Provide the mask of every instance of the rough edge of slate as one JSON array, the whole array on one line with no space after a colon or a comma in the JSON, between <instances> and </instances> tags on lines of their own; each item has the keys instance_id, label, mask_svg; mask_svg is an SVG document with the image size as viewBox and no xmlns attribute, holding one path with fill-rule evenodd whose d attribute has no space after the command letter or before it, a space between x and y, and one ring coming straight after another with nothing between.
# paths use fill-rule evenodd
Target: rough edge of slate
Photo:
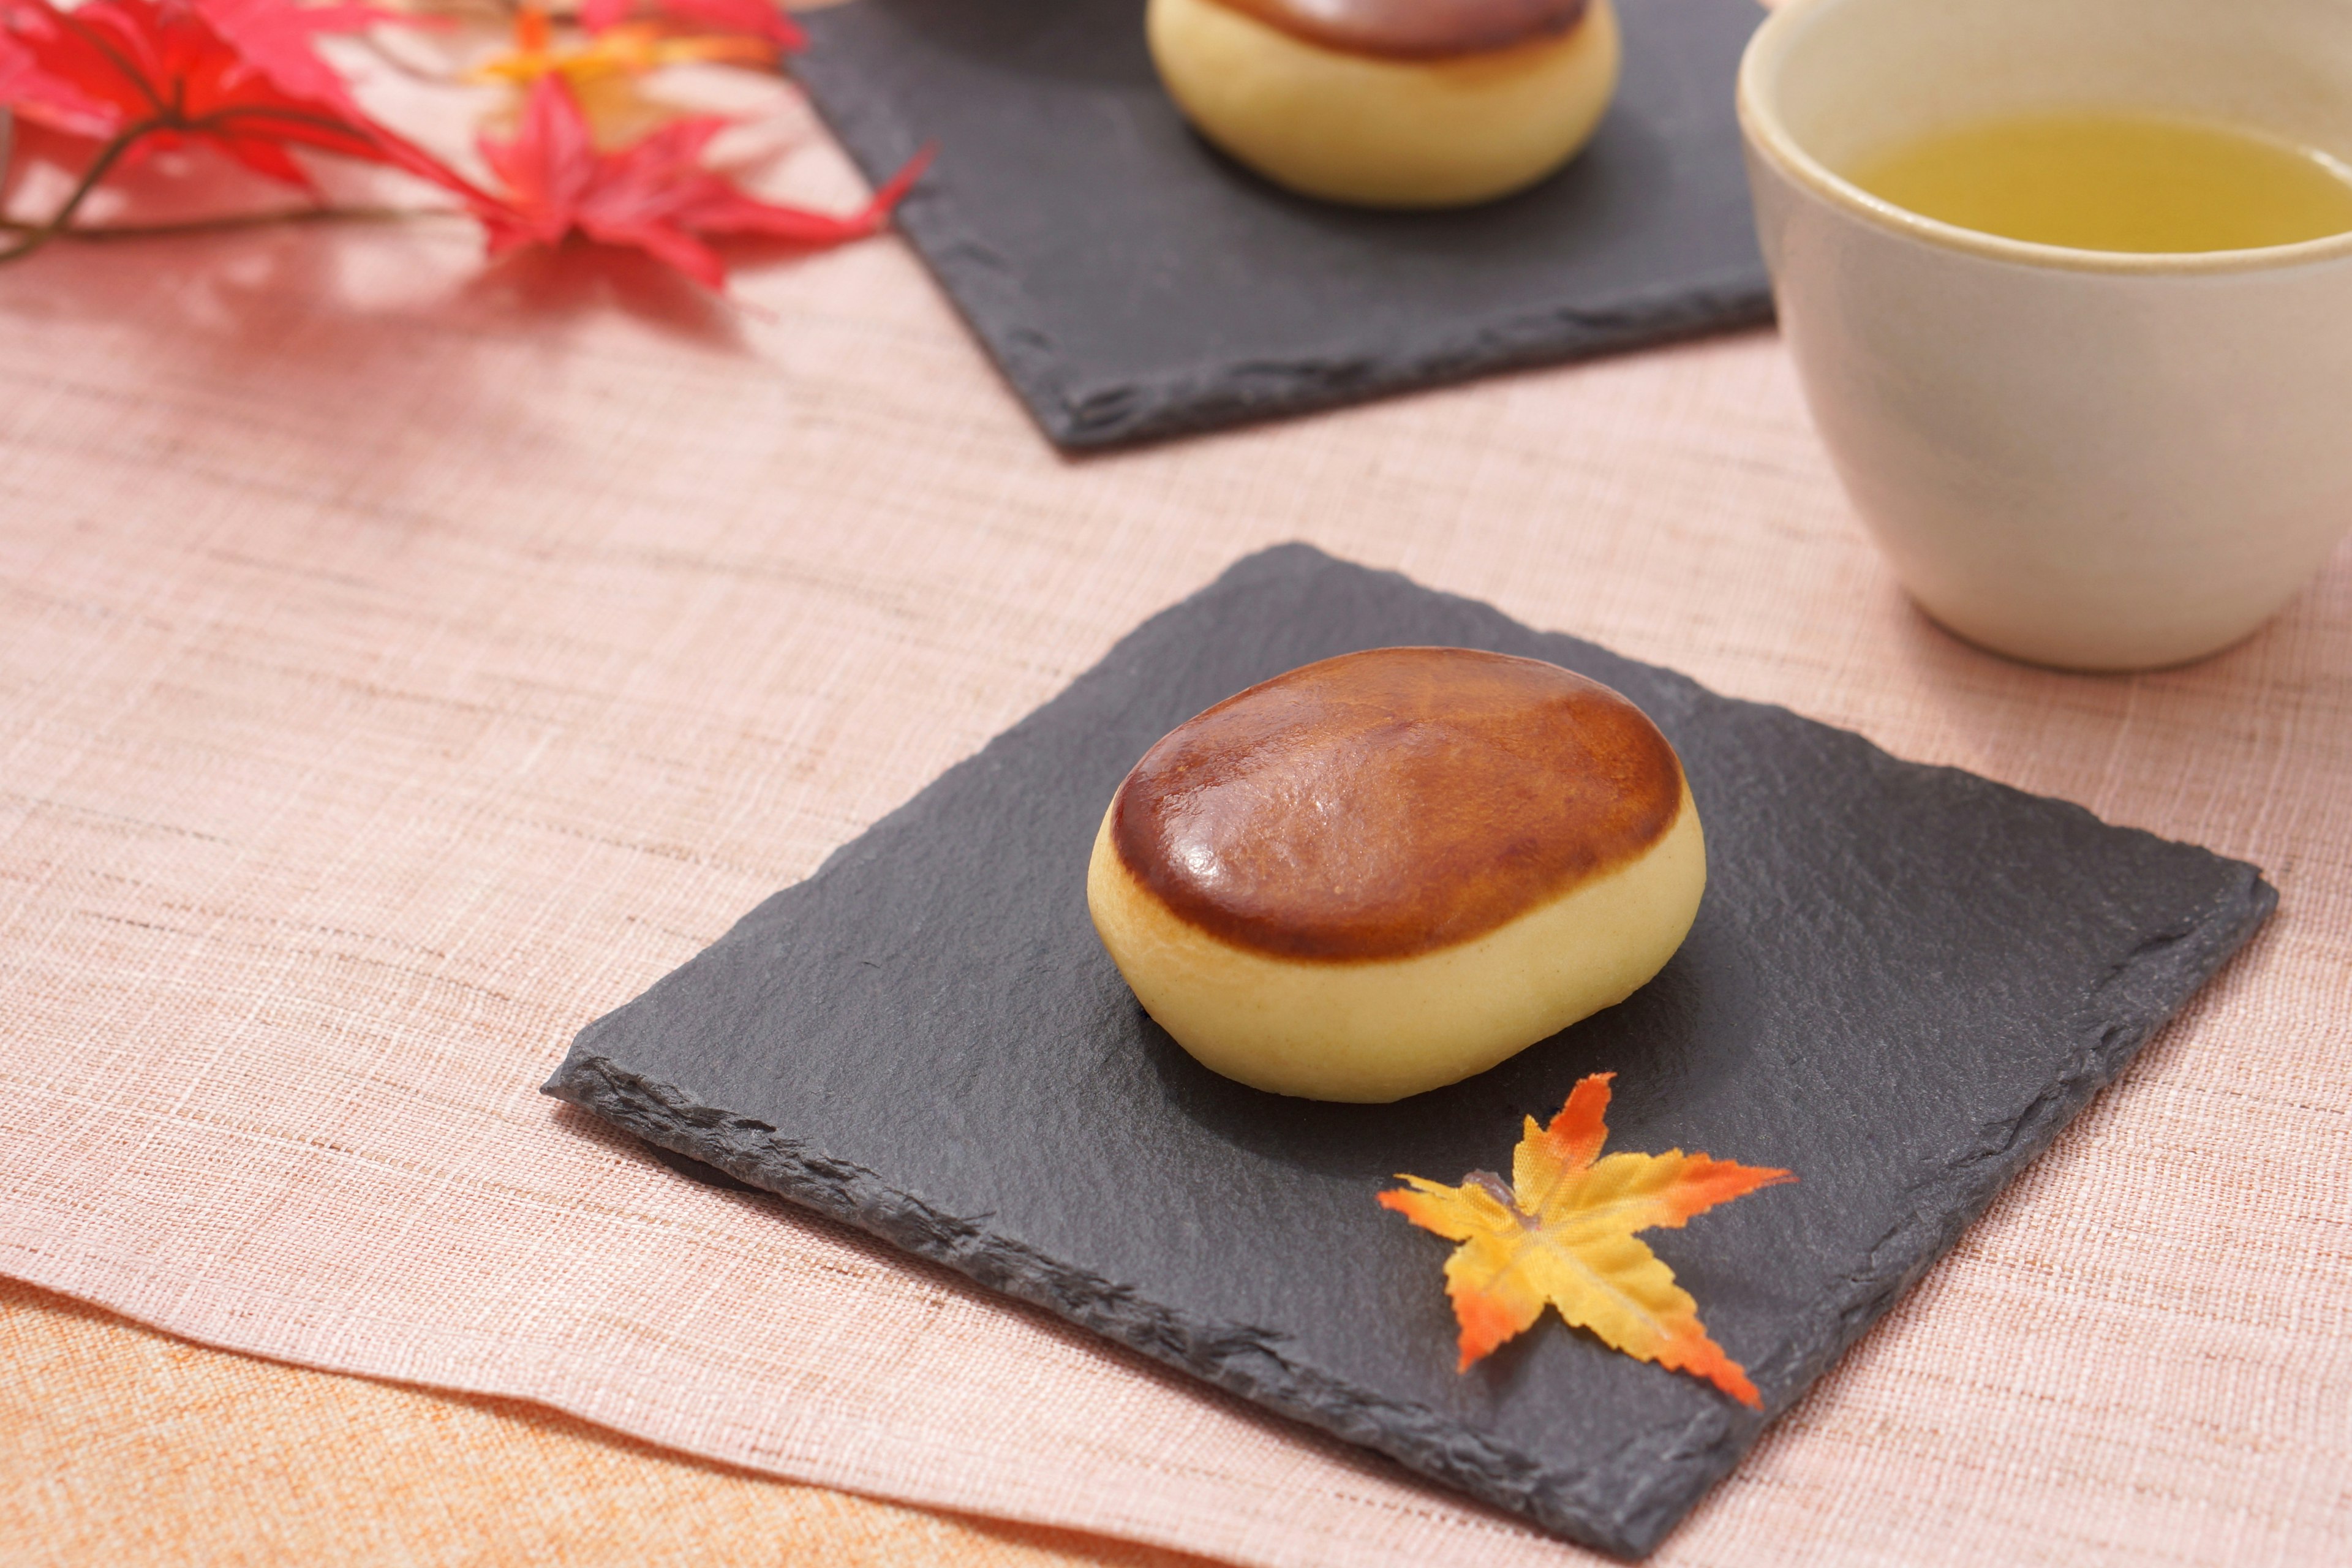
<instances>
[{"instance_id":1,"label":"rough edge of slate","mask_svg":"<svg viewBox=\"0 0 2352 1568\"><path fill-rule=\"evenodd\" d=\"M697 1101L677 1087L639 1075L576 1045L542 1089L656 1146L795 1202L1281 1413L1396 1459L1408 1468L1571 1540L1624 1558L1646 1556L1745 1453L1764 1424L1736 1427L1716 1413L1697 1415L1667 1447L1704 1460L1644 1491L1615 1469L1563 1472L1422 1405L1390 1398L1285 1360L1280 1332L1245 1323L1199 1319L1139 1298L1136 1291L989 1231L984 1220L947 1214L856 1163L835 1159L762 1121ZM1828 1307L1839 1328L1780 1384L1789 1392L1768 1406L1766 1423L1791 1405L1950 1247L1999 1193L2251 937L2274 909L2279 896L2253 865L2232 860L2240 874L2209 921L2144 943L2097 988L2107 1026L2081 1044L2047 1093L1988 1141L1983 1153L1923 1186L1911 1222L1880 1238L1864 1270ZM1294 552L1348 566L1306 544L1287 544L1242 559L1208 587L1152 617L1132 637L1270 558ZM908 813L1025 728L1031 715L953 767L876 826ZM1848 735L1878 765L1915 768L1859 736ZM1073 687L1122 659L1125 638ZM1955 769L1980 787L2021 795L2027 793ZM1414 588L1501 616L1491 606L1412 584ZM855 839L829 856L815 876L856 848ZM1686 677L1664 669L1668 679L1705 691ZM1787 710L1707 694L1745 708ZM1352 569L1409 584L1402 574Z\"/></svg>"},{"instance_id":2,"label":"rough edge of slate","mask_svg":"<svg viewBox=\"0 0 2352 1568\"><path fill-rule=\"evenodd\" d=\"M1312 413L1397 394L1769 323L1776 314L1769 285L1759 278L1661 289L1656 299L1606 310L1562 308L1462 322L1455 331L1400 353L1254 360L1209 370L1142 376L1094 386L1071 384L1063 353L1010 260L993 249L968 218L950 180L935 172L909 193L892 216L950 300L1052 443L1069 450L1100 449L1196 434L1267 418ZM790 71L870 184L878 188L924 145L882 94L864 89L853 70L816 47L792 58ZM842 6L803 14L801 25L819 41Z\"/></svg>"}]
</instances>

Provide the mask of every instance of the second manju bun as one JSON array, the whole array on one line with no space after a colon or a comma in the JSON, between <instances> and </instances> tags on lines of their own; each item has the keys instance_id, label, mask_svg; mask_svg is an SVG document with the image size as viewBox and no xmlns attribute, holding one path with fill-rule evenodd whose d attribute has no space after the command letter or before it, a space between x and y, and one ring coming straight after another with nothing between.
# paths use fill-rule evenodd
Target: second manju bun
<instances>
[{"instance_id":1,"label":"second manju bun","mask_svg":"<svg viewBox=\"0 0 2352 1568\"><path fill-rule=\"evenodd\" d=\"M1150 50L1165 88L1198 132L1239 161L1289 189L1332 201L1379 207L1443 207L1488 201L1535 183L1570 159L1591 135L1613 95L1621 63L1620 33L1610 0L1150 0L1146 19Z\"/></svg>"}]
</instances>

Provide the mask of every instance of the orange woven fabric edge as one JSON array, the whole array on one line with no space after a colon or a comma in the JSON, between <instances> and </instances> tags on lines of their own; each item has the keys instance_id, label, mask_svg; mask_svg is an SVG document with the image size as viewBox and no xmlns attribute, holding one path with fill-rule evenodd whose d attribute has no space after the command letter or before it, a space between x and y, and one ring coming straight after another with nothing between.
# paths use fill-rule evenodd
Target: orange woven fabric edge
<instances>
[{"instance_id":1,"label":"orange woven fabric edge","mask_svg":"<svg viewBox=\"0 0 2352 1568\"><path fill-rule=\"evenodd\" d=\"M0 1279L0 1560L26 1568L180 1568L192 1563L268 1565L565 1563L566 1568L705 1568L712 1563L789 1563L796 1568L894 1568L915 1562L951 1568L1213 1568L1206 1559L1034 1526L961 1518L761 1476L667 1452L525 1401L439 1393L302 1369L200 1347L34 1287Z\"/></svg>"}]
</instances>

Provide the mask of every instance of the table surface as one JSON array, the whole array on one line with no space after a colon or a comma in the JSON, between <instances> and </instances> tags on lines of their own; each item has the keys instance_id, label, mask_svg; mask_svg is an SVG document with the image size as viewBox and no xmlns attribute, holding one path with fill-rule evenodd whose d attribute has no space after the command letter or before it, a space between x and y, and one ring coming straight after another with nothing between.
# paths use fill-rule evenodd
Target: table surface
<instances>
[{"instance_id":1,"label":"table surface","mask_svg":"<svg viewBox=\"0 0 2352 1568\"><path fill-rule=\"evenodd\" d=\"M2352 1244L2338 1173L2352 1163L2352 552L2255 640L2195 668L2117 679L2024 670L1957 644L1903 600L1826 469L1778 340L1758 332L1095 459L1053 454L897 241L751 266L723 300L630 259L578 250L485 268L462 227L423 225L49 250L0 282L0 1248L7 1377L0 1440L0 1554L39 1561L316 1560L328 1540L368 1561L737 1557L788 1539L804 1561L1364 1563L1564 1563L1593 1560L771 1201L695 1187L534 1092L568 1038L1052 692L1136 622L1255 547L1298 537L1756 697L2264 866L2284 895L2273 924L1664 1546L1660 1563L2310 1563L2352 1541ZM841 201L856 181L812 128L778 190Z\"/></svg>"}]
</instances>

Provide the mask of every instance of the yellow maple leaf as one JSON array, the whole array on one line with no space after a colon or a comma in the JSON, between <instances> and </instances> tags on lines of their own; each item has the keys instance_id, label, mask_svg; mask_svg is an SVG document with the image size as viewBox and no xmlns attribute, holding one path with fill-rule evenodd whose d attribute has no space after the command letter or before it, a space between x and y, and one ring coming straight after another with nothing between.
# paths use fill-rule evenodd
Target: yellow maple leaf
<instances>
[{"instance_id":1,"label":"yellow maple leaf","mask_svg":"<svg viewBox=\"0 0 2352 1568\"><path fill-rule=\"evenodd\" d=\"M514 47L476 67L470 75L478 80L503 80L525 87L550 73L561 74L577 93L612 77L632 78L670 65L701 62L766 64L775 58L774 47L764 39L747 36L673 35L656 24L629 23L611 27L584 41L566 47L556 43L551 20L546 11L528 5L516 14Z\"/></svg>"},{"instance_id":2,"label":"yellow maple leaf","mask_svg":"<svg viewBox=\"0 0 2352 1568\"><path fill-rule=\"evenodd\" d=\"M1377 1201L1426 1229L1460 1244L1444 1268L1459 1327L1462 1371L1535 1323L1548 1302L1568 1321L1628 1355L1703 1378L1753 1409L1762 1404L1745 1371L1708 1337L1693 1299L1635 1233L1651 1227L1679 1227L1694 1215L1759 1188L1796 1180L1790 1172L1743 1165L1675 1149L1661 1155L1622 1152L1601 1158L1612 1073L1582 1079L1548 1128L1528 1117L1508 1187L1491 1172L1472 1172L1458 1188L1401 1173L1412 1191L1382 1191Z\"/></svg>"}]
</instances>

